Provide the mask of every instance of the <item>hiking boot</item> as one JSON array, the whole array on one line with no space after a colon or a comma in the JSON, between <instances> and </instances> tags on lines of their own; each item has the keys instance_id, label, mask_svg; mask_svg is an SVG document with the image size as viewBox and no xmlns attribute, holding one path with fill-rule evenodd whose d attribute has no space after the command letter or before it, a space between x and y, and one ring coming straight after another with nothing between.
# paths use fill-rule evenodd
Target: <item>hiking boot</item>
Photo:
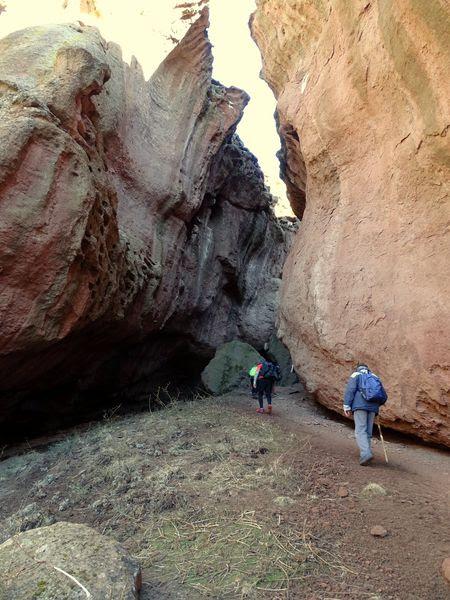
<instances>
[{"instance_id":1,"label":"hiking boot","mask_svg":"<svg viewBox=\"0 0 450 600\"><path fill-rule=\"evenodd\" d=\"M360 458L359 464L362 466L366 466L372 461L373 457L373 455L368 455L368 456Z\"/></svg>"},{"instance_id":2,"label":"hiking boot","mask_svg":"<svg viewBox=\"0 0 450 600\"><path fill-rule=\"evenodd\" d=\"M272 413L272 405L269 404L267 407L267 413L270 414Z\"/></svg>"},{"instance_id":3,"label":"hiking boot","mask_svg":"<svg viewBox=\"0 0 450 600\"><path fill-rule=\"evenodd\" d=\"M265 412L263 408L258 408L256 411L257 413L262 414Z\"/></svg>"}]
</instances>

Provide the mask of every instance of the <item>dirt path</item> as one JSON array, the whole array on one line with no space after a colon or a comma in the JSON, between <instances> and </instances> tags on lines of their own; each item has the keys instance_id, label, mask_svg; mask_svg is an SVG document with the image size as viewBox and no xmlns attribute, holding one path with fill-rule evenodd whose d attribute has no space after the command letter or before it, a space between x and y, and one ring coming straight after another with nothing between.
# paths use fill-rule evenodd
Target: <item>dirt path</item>
<instances>
[{"instance_id":1,"label":"dirt path","mask_svg":"<svg viewBox=\"0 0 450 600\"><path fill-rule=\"evenodd\" d=\"M375 461L369 466L360 468L352 424L333 420L330 415L308 399L299 387L280 388L274 400L274 414L257 416L268 419L295 435L300 446L309 448L309 461L299 461L298 468L308 469L320 499L316 504L299 508L299 519L305 519L319 537L328 535L337 541L349 564L357 565L360 575L354 579L360 584L362 576L367 582L367 589L376 589L381 598L410 599L436 599L450 598L450 589L445 584L439 570L444 558L450 555L450 454L384 433L389 461L386 465L380 439L374 439ZM317 598L365 597L361 590L353 595L347 580L336 597L336 585L329 585L329 589L333 588L334 595L317 593ZM362 501L361 492L370 483L380 484L387 493ZM242 395L235 398L234 404L240 411L247 412L253 408L251 399ZM388 531L386 538L376 538L369 534L373 525L380 525Z\"/></svg>"},{"instance_id":2,"label":"dirt path","mask_svg":"<svg viewBox=\"0 0 450 600\"><path fill-rule=\"evenodd\" d=\"M0 544L16 533L61 521L84 523L120 542L143 567L142 600L244 599L249 600L442 600L450 598L450 590L439 570L444 558L450 555L450 454L388 435L389 464L385 465L380 444L375 440L375 460L372 466L360 467L351 423L341 422L309 400L299 387L281 388L274 400L274 416L255 414L255 401L242 392L216 398L200 398L192 402L176 402L163 410L115 417L73 429L36 443L0 462ZM375 538L369 532L375 524L387 529L387 537ZM9 586L17 572L0 574ZM377 484L376 493L365 491L367 484Z\"/></svg>"}]
</instances>

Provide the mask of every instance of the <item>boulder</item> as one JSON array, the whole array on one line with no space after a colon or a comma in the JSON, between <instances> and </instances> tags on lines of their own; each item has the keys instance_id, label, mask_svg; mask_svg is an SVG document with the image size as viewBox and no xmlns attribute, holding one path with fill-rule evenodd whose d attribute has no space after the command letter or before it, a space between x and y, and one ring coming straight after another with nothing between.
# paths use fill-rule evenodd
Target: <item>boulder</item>
<instances>
[{"instance_id":1,"label":"boulder","mask_svg":"<svg viewBox=\"0 0 450 600\"><path fill-rule=\"evenodd\" d=\"M442 574L447 584L450 585L450 557L448 557L443 560L441 568Z\"/></svg>"},{"instance_id":2,"label":"boulder","mask_svg":"<svg viewBox=\"0 0 450 600\"><path fill-rule=\"evenodd\" d=\"M13 33L0 41L0 260L2 275L0 306L0 436L60 426L98 410L100 402L114 404L148 398L150 386L179 377L198 376L219 345L237 337L260 347L274 330L282 268L293 231L273 215L273 201L256 160L234 133L249 98L244 91L212 81L212 50L207 36L208 14L206 8L148 81L136 61L124 63L119 46L105 41L96 29L82 24L38 26Z\"/></svg>"},{"instance_id":3,"label":"boulder","mask_svg":"<svg viewBox=\"0 0 450 600\"><path fill-rule=\"evenodd\" d=\"M208 364L203 371L201 375L202 382L208 391L215 395L223 394L245 383L249 385L249 379L248 370L254 365L263 360L262 356L250 345L240 341L234 340L223 345L217 350L215 356Z\"/></svg>"},{"instance_id":4,"label":"boulder","mask_svg":"<svg viewBox=\"0 0 450 600\"><path fill-rule=\"evenodd\" d=\"M88 598L95 600L103 600L107 598L121 598L131 600L137 598L141 585L140 567L116 542L85 525L61 522L50 526L38 528L15 535L0 546L0 576L3 586L0 590L4 597L18 600L36 598L43 600L70 600Z\"/></svg>"},{"instance_id":5,"label":"boulder","mask_svg":"<svg viewBox=\"0 0 450 600\"><path fill-rule=\"evenodd\" d=\"M434 442L450 445L450 268L450 102L448 38L450 15L448 4L441 2L375 1L256 0L257 8L251 20L251 31L262 53L263 75L277 97L277 123L282 142L281 165L293 209L302 221L284 269L280 314L280 334L291 353L296 369L320 402L337 411L341 410L343 388L357 361L364 361L382 378L390 398L381 415L383 424Z\"/></svg>"},{"instance_id":6,"label":"boulder","mask_svg":"<svg viewBox=\"0 0 450 600\"><path fill-rule=\"evenodd\" d=\"M269 359L275 361L280 366L282 378L280 382L276 385L287 386L292 385L298 382L298 378L293 368L292 358L288 349L274 332L270 337L267 347L267 354Z\"/></svg>"}]
</instances>

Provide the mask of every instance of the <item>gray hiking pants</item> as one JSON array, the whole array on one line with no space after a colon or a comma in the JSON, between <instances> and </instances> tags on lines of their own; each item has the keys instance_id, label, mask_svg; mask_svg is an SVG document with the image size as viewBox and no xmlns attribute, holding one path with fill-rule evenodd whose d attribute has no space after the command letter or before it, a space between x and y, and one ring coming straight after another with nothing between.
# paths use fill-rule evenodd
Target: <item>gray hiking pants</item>
<instances>
[{"instance_id":1,"label":"gray hiking pants","mask_svg":"<svg viewBox=\"0 0 450 600\"><path fill-rule=\"evenodd\" d=\"M355 432L355 436L360 452L360 458L365 459L372 456L371 443L373 426L375 417L375 412L371 412L359 409L354 411Z\"/></svg>"}]
</instances>

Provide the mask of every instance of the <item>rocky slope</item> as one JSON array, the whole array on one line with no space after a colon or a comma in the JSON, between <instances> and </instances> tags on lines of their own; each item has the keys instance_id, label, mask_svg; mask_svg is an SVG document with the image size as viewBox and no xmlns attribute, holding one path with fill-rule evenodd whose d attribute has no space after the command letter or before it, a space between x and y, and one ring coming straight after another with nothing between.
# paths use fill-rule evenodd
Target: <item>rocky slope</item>
<instances>
[{"instance_id":1,"label":"rocky slope","mask_svg":"<svg viewBox=\"0 0 450 600\"><path fill-rule=\"evenodd\" d=\"M348 2L344 0L257 0L257 10L251 21L252 34L262 52L264 76L278 98L279 129L283 144L282 163L293 207L303 221L285 268L280 327L296 366L319 401L339 411L343 386L356 360L365 361L383 377L391 398L383 414L384 421L394 428L419 435L425 439L450 445L450 306L448 299L450 290L449 111L449 40L450 18L448 6L440 0L424 3L402 0L394 3L381 0Z\"/></svg>"},{"instance_id":2,"label":"rocky slope","mask_svg":"<svg viewBox=\"0 0 450 600\"><path fill-rule=\"evenodd\" d=\"M224 87L211 80L212 54L206 31L208 15L206 10L147 82L137 63L124 64L118 47L103 40L96 29L80 25L36 27L13 33L0 42L0 258L2 282L0 290L0 423L22 427L33 421L53 419L59 424L65 414L83 411L114 393L124 398L149 390L149 377L171 365L173 379L183 371L199 371L221 342L240 337L260 348L273 331L282 265L292 233L290 225L279 222L272 213L271 201L255 158L243 146L233 132L249 97L239 89Z\"/></svg>"}]
</instances>

